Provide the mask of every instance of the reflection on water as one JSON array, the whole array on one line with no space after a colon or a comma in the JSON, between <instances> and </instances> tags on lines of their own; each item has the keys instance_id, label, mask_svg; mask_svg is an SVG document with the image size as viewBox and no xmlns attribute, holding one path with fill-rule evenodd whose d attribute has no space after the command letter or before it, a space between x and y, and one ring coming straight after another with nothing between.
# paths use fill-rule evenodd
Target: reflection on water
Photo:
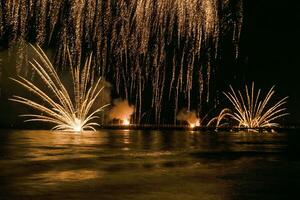
<instances>
[{"instance_id":1,"label":"reflection on water","mask_svg":"<svg viewBox=\"0 0 300 200\"><path fill-rule=\"evenodd\" d=\"M37 174L36 174L32 177L32 181L38 181L43 180L45 184L57 184L65 182L74 182L83 181L92 179L99 178L98 173L97 171L83 170L67 170L65 171L48 171L43 173Z\"/></svg>"},{"instance_id":2,"label":"reflection on water","mask_svg":"<svg viewBox=\"0 0 300 200\"><path fill-rule=\"evenodd\" d=\"M299 136L294 133L271 134L231 133L203 133L195 131L153 131L109 130L111 131L88 132L81 134L77 134L43 131L1 131L0 138L0 199L117 199L240 199L285 199L287 194L297 193L300 181Z\"/></svg>"}]
</instances>

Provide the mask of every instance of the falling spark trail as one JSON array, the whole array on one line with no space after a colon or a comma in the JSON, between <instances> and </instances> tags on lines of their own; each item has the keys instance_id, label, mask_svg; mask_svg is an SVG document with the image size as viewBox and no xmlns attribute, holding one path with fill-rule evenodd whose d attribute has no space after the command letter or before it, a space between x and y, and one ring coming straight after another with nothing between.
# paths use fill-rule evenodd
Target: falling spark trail
<instances>
[{"instance_id":1,"label":"falling spark trail","mask_svg":"<svg viewBox=\"0 0 300 200\"><path fill-rule=\"evenodd\" d=\"M242 20L242 1L228 0L97 0L51 0L29 0L25 1L4 0L0 2L0 36L5 36L11 55L18 47L17 68L19 73L27 58L24 48L25 41L35 43L44 47L55 47L56 52L55 66L66 66L67 45L69 47L73 65L77 66L88 56L87 52L93 52L94 57L92 61L94 71L114 84L119 95L136 104L135 122L140 122L142 113L146 110L152 109L154 114L154 121L161 122L162 102L172 99L176 112L179 107L192 107L193 98L190 94L196 91L203 102L211 99L209 82L212 78L212 69L220 44L220 39L223 35L232 34L232 41L238 53L237 48L240 36ZM152 108L146 107L144 93L151 93ZM183 95L184 106L179 99Z\"/></svg>"}]
</instances>

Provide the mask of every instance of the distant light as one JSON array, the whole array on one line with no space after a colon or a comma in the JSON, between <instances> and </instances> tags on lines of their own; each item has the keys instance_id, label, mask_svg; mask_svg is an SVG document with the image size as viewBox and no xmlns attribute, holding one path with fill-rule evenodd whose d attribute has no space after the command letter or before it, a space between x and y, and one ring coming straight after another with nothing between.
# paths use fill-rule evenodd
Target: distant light
<instances>
[{"instance_id":1,"label":"distant light","mask_svg":"<svg viewBox=\"0 0 300 200\"><path fill-rule=\"evenodd\" d=\"M122 125L128 126L129 124L130 126L130 121L127 119L123 119L122 121Z\"/></svg>"},{"instance_id":2,"label":"distant light","mask_svg":"<svg viewBox=\"0 0 300 200\"><path fill-rule=\"evenodd\" d=\"M193 123L192 123L188 125L191 127L189 128L193 128L197 125Z\"/></svg>"},{"instance_id":3,"label":"distant light","mask_svg":"<svg viewBox=\"0 0 300 200\"><path fill-rule=\"evenodd\" d=\"M189 126L190 128L194 128L200 126L200 119L195 120L197 121L189 122Z\"/></svg>"}]
</instances>

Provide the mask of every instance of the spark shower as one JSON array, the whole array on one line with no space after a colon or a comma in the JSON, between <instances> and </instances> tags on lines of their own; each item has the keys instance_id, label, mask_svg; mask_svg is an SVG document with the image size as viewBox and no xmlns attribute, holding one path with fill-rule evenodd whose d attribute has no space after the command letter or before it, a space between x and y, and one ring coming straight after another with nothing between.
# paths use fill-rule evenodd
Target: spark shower
<instances>
[{"instance_id":1,"label":"spark shower","mask_svg":"<svg viewBox=\"0 0 300 200\"><path fill-rule=\"evenodd\" d=\"M94 71L112 83L119 97L125 99L136 106L133 121L140 124L148 113L155 122L160 123L164 102L171 102L174 122L179 109L185 107L189 110L196 109L200 113L202 102L211 101L211 82L213 75L214 61L218 56L222 38L226 35L231 35L233 46L238 53L238 44L242 21L242 1L236 0L97 0L26 0L0 0L0 34L1 42L8 48L9 54L16 54L16 73L24 73L24 63L28 63L27 59L26 42L35 43L43 47L55 50L55 66L65 66L67 59L67 48L70 48L73 60L73 65L76 66L88 57L91 52L93 53L92 64ZM199 102L196 106L191 102ZM1 78L5 77L4 73ZM165 112L170 115L169 111Z\"/></svg>"}]
</instances>

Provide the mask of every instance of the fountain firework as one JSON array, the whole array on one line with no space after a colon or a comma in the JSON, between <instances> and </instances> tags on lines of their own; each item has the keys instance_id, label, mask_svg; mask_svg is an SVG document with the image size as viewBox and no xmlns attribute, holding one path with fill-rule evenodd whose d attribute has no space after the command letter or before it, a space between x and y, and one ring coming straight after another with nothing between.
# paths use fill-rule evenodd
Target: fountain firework
<instances>
[{"instance_id":1,"label":"fountain firework","mask_svg":"<svg viewBox=\"0 0 300 200\"><path fill-rule=\"evenodd\" d=\"M273 121L289 114L285 112L286 108L282 107L286 104L287 97L280 100L275 104L271 106L267 105L274 94L274 86L269 90L267 94L264 98L260 96L261 92L261 88L255 94L254 83L252 83L252 87L248 89L247 84L245 87L245 94L244 96L240 90L236 91L230 86L231 91L226 93L224 92L225 95L230 101L234 107L234 110L232 114L230 114L231 118L238 122L238 127L251 128L249 129L262 128L278 127L279 125L278 123L274 123Z\"/></svg>"},{"instance_id":2,"label":"fountain firework","mask_svg":"<svg viewBox=\"0 0 300 200\"><path fill-rule=\"evenodd\" d=\"M67 0L63 1L57 0L50 1L46 0L29 0L25 1L4 0L0 2L0 35L9 48L9 52L17 51L17 72L19 72L22 65L27 58L25 48L25 41L36 43L40 45L54 47L58 49L56 53L56 66L64 66L67 61L65 46L69 46L73 58L72 63L76 66L87 56L86 52L94 52L93 62L94 70L114 84L118 94L136 106L134 121L139 123L143 112L151 109L156 123L161 121L162 102L167 102L172 99L174 106L174 120L180 106L184 106L190 109L193 98L195 102L205 102L210 100L210 83L213 71L211 67L218 54L221 36L232 34L232 42L236 52L239 39L242 21L242 1L228 0L107 0ZM144 102L145 94L151 95L150 102ZM178 105L185 101L184 105Z\"/></svg>"},{"instance_id":3,"label":"fountain firework","mask_svg":"<svg viewBox=\"0 0 300 200\"><path fill-rule=\"evenodd\" d=\"M38 58L33 60L30 64L38 76L46 86L47 89L42 89L42 85L35 84L31 81L21 76L16 79L12 78L13 81L19 84L29 92L33 93L37 97L38 97L41 103L35 100L33 100L20 96L15 95L10 100L23 104L41 112L41 114L26 114L21 116L26 117L30 117L25 122L34 121L45 122L55 124L53 130L74 131L79 132L86 129L95 130L94 126L100 125L93 121L98 117L96 114L102 111L105 106L94 108L96 102L99 98L104 87L102 86L101 78L94 80L91 69L91 65L92 55L90 55L82 69L78 66L74 67L71 66L71 71L73 87L73 94L74 98L72 100L71 95L62 82L54 68L46 55L39 46L36 48L32 46ZM54 94L54 98L50 96Z\"/></svg>"},{"instance_id":4,"label":"fountain firework","mask_svg":"<svg viewBox=\"0 0 300 200\"><path fill-rule=\"evenodd\" d=\"M230 109L226 108L224 108L217 116L212 118L207 124L207 127L212 126L210 125L215 124L214 127L217 128L221 127L225 125L224 123L221 123L222 121L226 119L226 118L231 116Z\"/></svg>"},{"instance_id":5,"label":"fountain firework","mask_svg":"<svg viewBox=\"0 0 300 200\"><path fill-rule=\"evenodd\" d=\"M122 125L128 125L130 124L130 120L132 115L134 111L134 106L130 105L129 104L127 100L115 99L113 103L113 106L111 110L110 111L108 116L111 120L116 119L121 121Z\"/></svg>"}]
</instances>

